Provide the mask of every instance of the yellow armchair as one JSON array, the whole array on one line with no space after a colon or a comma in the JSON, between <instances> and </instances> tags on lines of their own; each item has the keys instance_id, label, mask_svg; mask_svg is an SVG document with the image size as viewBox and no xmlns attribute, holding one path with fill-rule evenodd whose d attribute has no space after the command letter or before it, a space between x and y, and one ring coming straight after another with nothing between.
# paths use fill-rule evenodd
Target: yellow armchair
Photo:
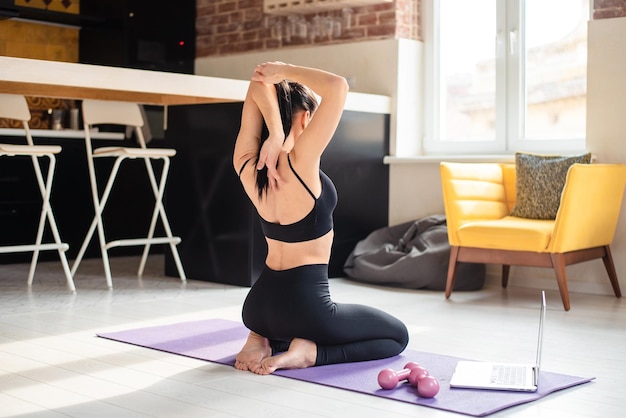
<instances>
[{"instance_id":1,"label":"yellow armchair","mask_svg":"<svg viewBox=\"0 0 626 418\"><path fill-rule=\"evenodd\" d=\"M621 297L621 292L609 246L613 240L618 219L626 181L626 166L622 164L573 164L569 169L556 218L552 220L540 220L509 216L516 202L515 164L494 163L456 163L442 162L440 167L444 204L451 250L445 294L449 299L454 286L457 263L466 262L493 264L502 264L502 286L507 288L510 265L554 268L564 308L569 311L570 307L565 266L599 258L603 261L616 297Z\"/></svg>"}]
</instances>

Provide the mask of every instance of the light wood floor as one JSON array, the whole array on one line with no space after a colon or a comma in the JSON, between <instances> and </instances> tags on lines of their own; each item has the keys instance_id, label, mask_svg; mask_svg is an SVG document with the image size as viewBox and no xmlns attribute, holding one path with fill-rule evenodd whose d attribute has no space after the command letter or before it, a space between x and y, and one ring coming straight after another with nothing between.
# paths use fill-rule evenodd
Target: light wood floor
<instances>
[{"instance_id":1,"label":"light wood floor","mask_svg":"<svg viewBox=\"0 0 626 418\"><path fill-rule=\"evenodd\" d=\"M77 295L67 292L58 262L41 263L31 290L26 287L27 265L0 266L0 416L27 417L355 417L455 417L460 415L274 376L260 376L226 367L94 337L96 332L208 318L240 319L240 309L248 289L192 280L183 285L177 278L163 277L162 257L154 256L143 279L134 276L138 258L113 258L114 291L107 291L99 260L87 260L76 276ZM400 317L410 327L411 349L483 360L533 361L538 315L539 291L515 287L513 282L507 290L492 286L477 292L455 292L447 302L441 292L403 290L363 285L342 279L332 279L331 290L335 301L371 304ZM626 412L626 301L609 296L572 294L572 311L564 312L557 292L549 291L543 367L547 371L598 378L591 383L553 394L539 401L506 410L492 417L618 417Z\"/></svg>"}]
</instances>

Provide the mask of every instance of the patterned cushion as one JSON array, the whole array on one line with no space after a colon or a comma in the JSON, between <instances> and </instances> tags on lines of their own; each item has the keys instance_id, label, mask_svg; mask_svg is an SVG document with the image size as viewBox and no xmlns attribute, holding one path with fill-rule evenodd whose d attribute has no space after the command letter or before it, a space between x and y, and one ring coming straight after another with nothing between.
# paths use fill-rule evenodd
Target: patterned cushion
<instances>
[{"instance_id":1,"label":"patterned cushion","mask_svg":"<svg viewBox=\"0 0 626 418\"><path fill-rule=\"evenodd\" d=\"M516 170L516 203L511 213L512 216L535 219L555 219L559 208L561 195L569 168L573 163L591 163L591 153L574 156L536 155L517 152L515 156Z\"/></svg>"}]
</instances>

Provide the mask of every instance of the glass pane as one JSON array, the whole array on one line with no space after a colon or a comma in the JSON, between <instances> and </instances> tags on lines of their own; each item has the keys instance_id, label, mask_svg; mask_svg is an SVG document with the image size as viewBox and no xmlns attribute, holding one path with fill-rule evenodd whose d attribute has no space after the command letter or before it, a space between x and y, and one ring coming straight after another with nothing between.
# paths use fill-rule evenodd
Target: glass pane
<instances>
[{"instance_id":1,"label":"glass pane","mask_svg":"<svg viewBox=\"0 0 626 418\"><path fill-rule=\"evenodd\" d=\"M526 30L525 49L525 139L566 139L581 138L585 136L586 122L586 77L587 55L587 25L589 9L589 0L525 0L525 26Z\"/></svg>"},{"instance_id":2,"label":"glass pane","mask_svg":"<svg viewBox=\"0 0 626 418\"><path fill-rule=\"evenodd\" d=\"M441 79L440 136L442 141L495 141L496 62L495 58L496 50L495 36L496 32L496 0L441 0L440 5L440 70Z\"/></svg>"}]
</instances>

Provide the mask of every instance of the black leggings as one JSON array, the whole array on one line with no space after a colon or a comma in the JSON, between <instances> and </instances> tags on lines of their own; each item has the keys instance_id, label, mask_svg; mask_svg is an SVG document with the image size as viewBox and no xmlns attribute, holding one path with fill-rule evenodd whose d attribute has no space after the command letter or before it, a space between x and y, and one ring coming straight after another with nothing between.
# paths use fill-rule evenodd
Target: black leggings
<instances>
[{"instance_id":1,"label":"black leggings","mask_svg":"<svg viewBox=\"0 0 626 418\"><path fill-rule=\"evenodd\" d=\"M244 303L242 315L243 321L247 328L270 340L273 353L285 351L293 338L306 339L317 343L317 354L316 365L372 360L390 357L401 353L408 343L408 333L404 324L393 316L374 308L356 304L342 304L333 302L330 296L326 264L302 266L282 271L275 271L266 267L251 289Z\"/></svg>"}]
</instances>

